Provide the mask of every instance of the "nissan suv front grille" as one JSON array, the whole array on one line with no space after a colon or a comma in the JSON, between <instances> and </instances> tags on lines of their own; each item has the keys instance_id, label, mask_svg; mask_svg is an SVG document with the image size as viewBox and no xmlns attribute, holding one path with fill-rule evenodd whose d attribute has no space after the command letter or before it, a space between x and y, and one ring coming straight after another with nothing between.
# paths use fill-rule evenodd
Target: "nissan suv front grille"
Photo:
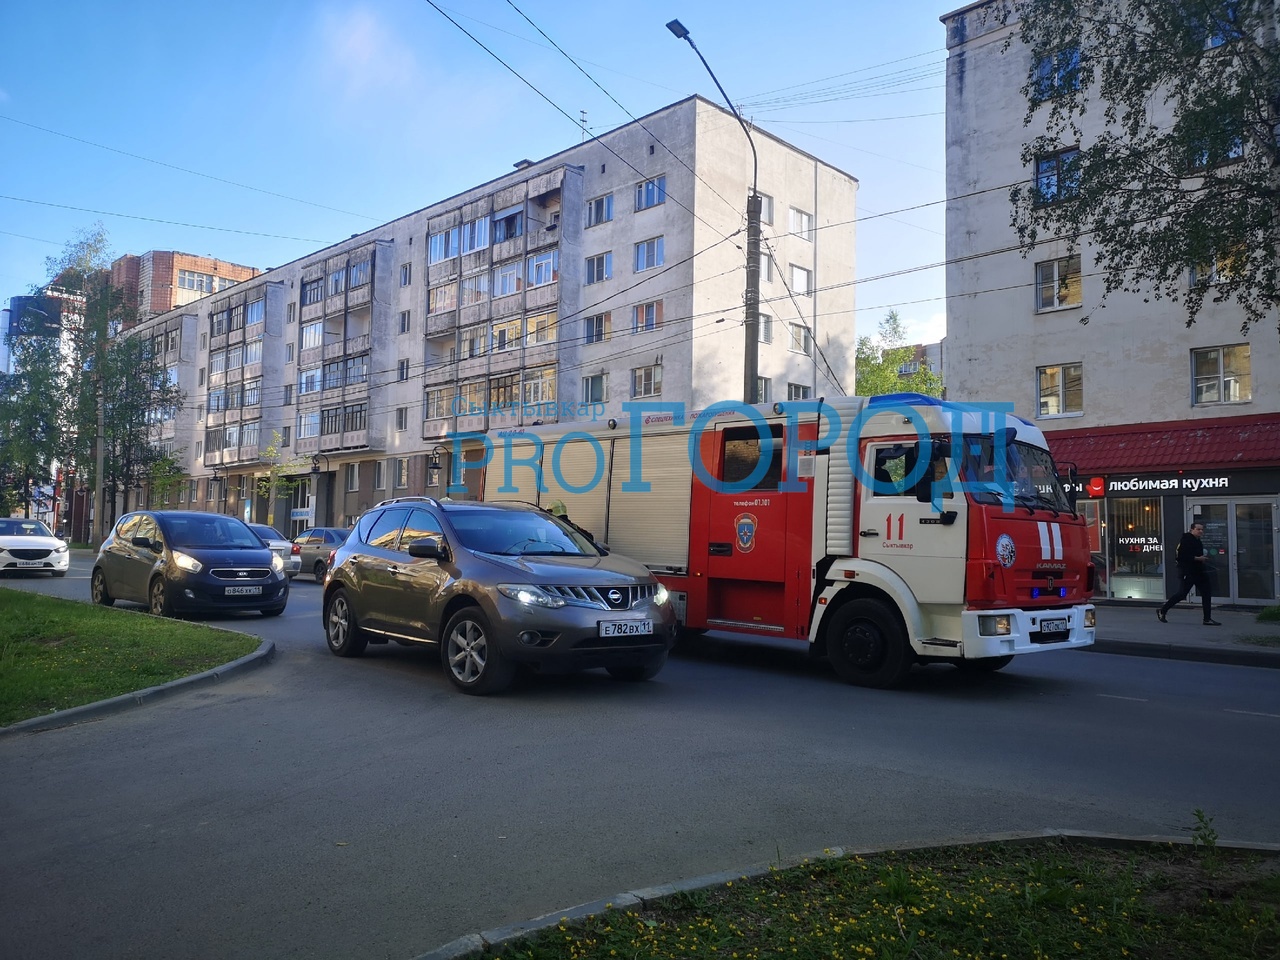
<instances>
[{"instance_id":1,"label":"nissan suv front grille","mask_svg":"<svg viewBox=\"0 0 1280 960\"><path fill-rule=\"evenodd\" d=\"M609 610L626 610L645 600L652 599L657 589L657 584L648 584L609 586L590 586L560 585L543 587L549 592L560 597L569 603Z\"/></svg>"}]
</instances>

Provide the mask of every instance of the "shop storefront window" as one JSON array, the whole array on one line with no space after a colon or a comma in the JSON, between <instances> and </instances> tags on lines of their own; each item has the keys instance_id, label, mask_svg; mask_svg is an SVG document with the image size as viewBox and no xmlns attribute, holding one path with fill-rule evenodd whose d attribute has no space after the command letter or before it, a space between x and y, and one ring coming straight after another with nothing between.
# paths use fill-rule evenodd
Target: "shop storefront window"
<instances>
[{"instance_id":1,"label":"shop storefront window","mask_svg":"<svg viewBox=\"0 0 1280 960\"><path fill-rule=\"evenodd\" d=\"M1110 596L1120 599L1165 599L1164 572L1165 549L1160 498L1120 498L1106 501L1108 542L1110 557L1107 580Z\"/></svg>"}]
</instances>

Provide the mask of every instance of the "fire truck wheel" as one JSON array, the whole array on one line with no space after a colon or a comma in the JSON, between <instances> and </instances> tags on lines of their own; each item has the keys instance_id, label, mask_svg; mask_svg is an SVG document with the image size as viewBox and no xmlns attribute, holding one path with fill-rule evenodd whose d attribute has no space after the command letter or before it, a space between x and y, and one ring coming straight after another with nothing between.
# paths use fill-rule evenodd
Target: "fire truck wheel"
<instances>
[{"instance_id":1,"label":"fire truck wheel","mask_svg":"<svg viewBox=\"0 0 1280 960\"><path fill-rule=\"evenodd\" d=\"M907 675L914 661L914 655L907 642L904 630L893 610L881 601L864 598L850 601L835 611L827 629L827 655L837 675L846 683L873 688L888 688L898 685Z\"/></svg>"},{"instance_id":2,"label":"fire truck wheel","mask_svg":"<svg viewBox=\"0 0 1280 960\"><path fill-rule=\"evenodd\" d=\"M610 666L606 668L610 676L618 680L630 682L638 682L653 679L661 670L667 661L668 655L664 649L660 654L656 656L646 663L640 664Z\"/></svg>"},{"instance_id":3,"label":"fire truck wheel","mask_svg":"<svg viewBox=\"0 0 1280 960\"><path fill-rule=\"evenodd\" d=\"M963 670L979 672L997 672L1013 661L1014 657L1010 655L1005 656L971 659L963 659L956 661L956 666Z\"/></svg>"}]
</instances>

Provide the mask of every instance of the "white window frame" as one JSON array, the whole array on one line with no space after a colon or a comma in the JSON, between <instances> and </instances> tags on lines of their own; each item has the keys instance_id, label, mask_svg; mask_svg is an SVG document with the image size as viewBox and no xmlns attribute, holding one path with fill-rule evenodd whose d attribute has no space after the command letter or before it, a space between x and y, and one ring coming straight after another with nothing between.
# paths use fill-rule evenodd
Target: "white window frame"
<instances>
[{"instance_id":1,"label":"white window frame","mask_svg":"<svg viewBox=\"0 0 1280 960\"><path fill-rule=\"evenodd\" d=\"M1194 348L1191 352L1191 397L1193 406L1215 406L1247 403L1252 401L1251 345L1247 343L1240 343L1202 348ZM1209 376L1197 374L1197 359L1201 356L1209 357L1216 354L1217 372L1213 378L1218 399L1199 399L1201 385L1209 380ZM1243 397L1240 390L1241 370L1232 370L1237 376L1228 376L1226 354L1227 350L1235 351L1244 350L1248 368L1242 375L1248 379L1249 393Z\"/></svg>"},{"instance_id":2,"label":"white window frame","mask_svg":"<svg viewBox=\"0 0 1280 960\"><path fill-rule=\"evenodd\" d=\"M1083 373L1083 361L1068 362L1037 367L1035 385L1037 419L1049 419L1079 417L1083 415L1084 396ZM1068 378L1067 371L1071 368L1078 368L1080 384L1080 408L1076 410L1068 409ZM1046 394L1043 389L1043 375L1050 371L1057 371L1057 386L1056 395ZM1051 398L1056 399L1057 412L1044 412L1045 402Z\"/></svg>"},{"instance_id":3,"label":"white window frame","mask_svg":"<svg viewBox=\"0 0 1280 960\"><path fill-rule=\"evenodd\" d=\"M582 377L582 403L608 402L608 373L601 373ZM592 387L599 385L599 396L594 396L595 392Z\"/></svg>"},{"instance_id":4,"label":"white window frame","mask_svg":"<svg viewBox=\"0 0 1280 960\"><path fill-rule=\"evenodd\" d=\"M1071 256L1035 263L1035 286L1036 308L1037 312L1050 312L1064 309L1079 308L1082 304L1082 283L1081 258L1078 253ZM1063 299L1063 295L1070 296L1073 286L1076 299L1072 301ZM1046 302L1045 291L1052 290L1052 302Z\"/></svg>"},{"instance_id":5,"label":"white window frame","mask_svg":"<svg viewBox=\"0 0 1280 960\"><path fill-rule=\"evenodd\" d=\"M814 217L812 213L795 207L789 207L789 231L793 236L811 243L814 239Z\"/></svg>"},{"instance_id":6,"label":"white window frame","mask_svg":"<svg viewBox=\"0 0 1280 960\"><path fill-rule=\"evenodd\" d=\"M631 399L660 396L662 385L662 364L655 364L631 369Z\"/></svg>"},{"instance_id":7,"label":"white window frame","mask_svg":"<svg viewBox=\"0 0 1280 960\"><path fill-rule=\"evenodd\" d=\"M813 356L813 341L811 329L805 323L789 323L789 339L788 348L790 352L802 354L808 356Z\"/></svg>"},{"instance_id":8,"label":"white window frame","mask_svg":"<svg viewBox=\"0 0 1280 960\"><path fill-rule=\"evenodd\" d=\"M359 463L350 463L346 465L346 492L359 492Z\"/></svg>"},{"instance_id":9,"label":"white window frame","mask_svg":"<svg viewBox=\"0 0 1280 960\"><path fill-rule=\"evenodd\" d=\"M612 278L612 252L609 251L592 256L586 258L584 273L584 285L596 284Z\"/></svg>"},{"instance_id":10,"label":"white window frame","mask_svg":"<svg viewBox=\"0 0 1280 960\"><path fill-rule=\"evenodd\" d=\"M665 265L664 236L660 235L635 243L635 262L634 266L636 274Z\"/></svg>"},{"instance_id":11,"label":"white window frame","mask_svg":"<svg viewBox=\"0 0 1280 960\"><path fill-rule=\"evenodd\" d=\"M611 193L587 201L587 218L586 227L590 227L609 222L613 220L613 194Z\"/></svg>"},{"instance_id":12,"label":"white window frame","mask_svg":"<svg viewBox=\"0 0 1280 960\"><path fill-rule=\"evenodd\" d=\"M808 268L793 263L788 265L790 270L790 289L792 294L809 297L813 296L813 271Z\"/></svg>"},{"instance_id":13,"label":"white window frame","mask_svg":"<svg viewBox=\"0 0 1280 960\"><path fill-rule=\"evenodd\" d=\"M583 318L582 325L583 332L582 337L584 343L598 343L608 341L611 337L611 312L608 311Z\"/></svg>"},{"instance_id":14,"label":"white window frame","mask_svg":"<svg viewBox=\"0 0 1280 960\"><path fill-rule=\"evenodd\" d=\"M639 212L665 203L666 195L666 178L665 174L641 182L636 185L635 202L635 210Z\"/></svg>"},{"instance_id":15,"label":"white window frame","mask_svg":"<svg viewBox=\"0 0 1280 960\"><path fill-rule=\"evenodd\" d=\"M406 382L409 378L409 365L410 361L406 358L402 358L398 360L397 373L397 378L398 382Z\"/></svg>"},{"instance_id":16,"label":"white window frame","mask_svg":"<svg viewBox=\"0 0 1280 960\"><path fill-rule=\"evenodd\" d=\"M809 385L790 382L788 384L788 401L809 400L811 396L812 389Z\"/></svg>"}]
</instances>

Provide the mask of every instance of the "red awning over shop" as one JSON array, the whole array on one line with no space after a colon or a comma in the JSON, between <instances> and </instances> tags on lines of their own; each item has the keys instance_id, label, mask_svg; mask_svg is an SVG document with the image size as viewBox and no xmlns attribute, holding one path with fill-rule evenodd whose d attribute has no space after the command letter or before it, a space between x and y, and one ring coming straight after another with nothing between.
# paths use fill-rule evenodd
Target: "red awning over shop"
<instances>
[{"instance_id":1,"label":"red awning over shop","mask_svg":"<svg viewBox=\"0 0 1280 960\"><path fill-rule=\"evenodd\" d=\"M1050 449L1057 463L1073 463L1081 475L1097 473L1134 473L1227 468L1256 468L1280 466L1280 414L1180 422L1168 422L1045 432Z\"/></svg>"}]
</instances>

